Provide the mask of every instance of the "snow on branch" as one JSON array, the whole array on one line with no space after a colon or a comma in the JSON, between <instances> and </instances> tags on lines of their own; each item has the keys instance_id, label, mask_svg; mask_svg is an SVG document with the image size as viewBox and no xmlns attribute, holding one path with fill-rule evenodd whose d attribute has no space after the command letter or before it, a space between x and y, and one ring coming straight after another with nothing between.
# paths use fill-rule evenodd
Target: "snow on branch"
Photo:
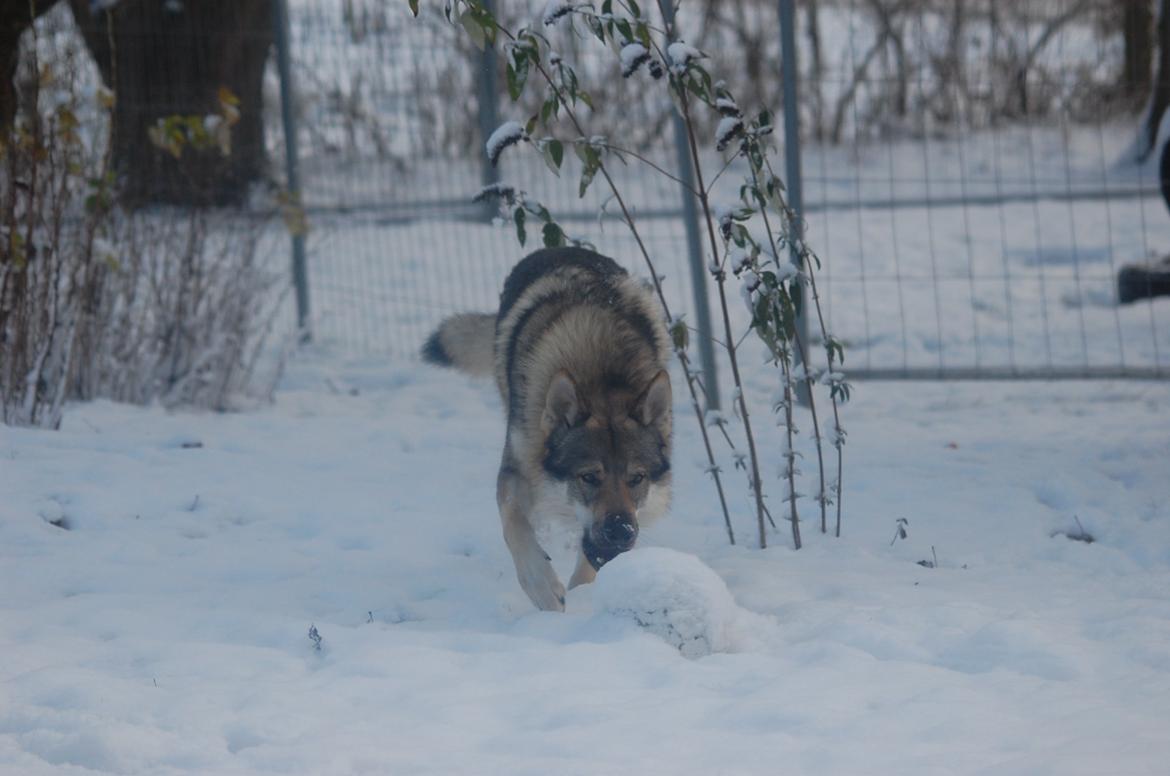
<instances>
[{"instance_id":1,"label":"snow on branch","mask_svg":"<svg viewBox=\"0 0 1170 776\"><path fill-rule=\"evenodd\" d=\"M545 26L552 26L565 17L572 13L574 9L574 4L561 0L548 0L542 15L542 21Z\"/></svg>"},{"instance_id":2,"label":"snow on branch","mask_svg":"<svg viewBox=\"0 0 1170 776\"><path fill-rule=\"evenodd\" d=\"M677 41L670 44L667 49L667 55L670 61L671 69L675 74L680 75L685 72L689 63L694 60L705 58L705 54L696 48L682 41Z\"/></svg>"},{"instance_id":3,"label":"snow on branch","mask_svg":"<svg viewBox=\"0 0 1170 776\"><path fill-rule=\"evenodd\" d=\"M507 147L528 139L527 134L522 126L516 121L507 121L500 125L491 135L485 145L485 149L489 160L493 166L497 164L500 156Z\"/></svg>"}]
</instances>

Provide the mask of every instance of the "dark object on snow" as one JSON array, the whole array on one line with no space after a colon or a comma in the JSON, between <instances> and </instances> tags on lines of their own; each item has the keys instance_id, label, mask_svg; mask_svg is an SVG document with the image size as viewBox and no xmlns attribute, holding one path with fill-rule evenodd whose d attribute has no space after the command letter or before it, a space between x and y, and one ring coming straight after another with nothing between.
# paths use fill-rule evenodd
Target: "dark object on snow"
<instances>
[{"instance_id":1,"label":"dark object on snow","mask_svg":"<svg viewBox=\"0 0 1170 776\"><path fill-rule=\"evenodd\" d=\"M1160 190L1169 210L1170 208L1170 141L1167 141L1163 146L1159 162Z\"/></svg>"},{"instance_id":2,"label":"dark object on snow","mask_svg":"<svg viewBox=\"0 0 1170 776\"><path fill-rule=\"evenodd\" d=\"M1170 295L1170 255L1157 262L1145 265L1128 265L1121 268L1118 274L1118 302L1123 304L1147 298ZM1163 145L1160 158L1159 171L1161 193L1170 211L1170 140Z\"/></svg>"},{"instance_id":3,"label":"dark object on snow","mask_svg":"<svg viewBox=\"0 0 1170 776\"><path fill-rule=\"evenodd\" d=\"M1118 274L1118 300L1122 304L1153 297L1170 295L1170 257L1166 257L1158 262L1146 265L1130 265L1122 267Z\"/></svg>"}]
</instances>

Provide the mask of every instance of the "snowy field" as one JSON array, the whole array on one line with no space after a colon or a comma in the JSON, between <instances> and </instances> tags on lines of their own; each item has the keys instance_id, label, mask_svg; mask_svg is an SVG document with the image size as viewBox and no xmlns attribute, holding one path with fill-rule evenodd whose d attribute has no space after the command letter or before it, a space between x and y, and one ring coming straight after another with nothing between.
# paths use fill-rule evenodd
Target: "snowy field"
<instances>
[{"instance_id":1,"label":"snowy field","mask_svg":"<svg viewBox=\"0 0 1170 776\"><path fill-rule=\"evenodd\" d=\"M792 552L782 531L766 552L751 548L752 514L741 483L731 480L739 547L728 546L688 407L677 406L674 513L643 534L642 548L603 569L595 586L570 592L566 614L536 613L516 584L495 515L494 480L502 434L499 402L490 386L411 363L348 362L318 352L296 359L272 407L241 414L168 413L101 402L69 409L61 432L0 429L0 774L88 773L897 774L1165 774L1170 747L1170 383L862 384L849 408L844 538L817 534L806 506L805 549ZM891 543L899 517L909 521L907 538ZM1081 525L1096 541L1070 541Z\"/></svg>"},{"instance_id":2,"label":"snowy field","mask_svg":"<svg viewBox=\"0 0 1170 776\"><path fill-rule=\"evenodd\" d=\"M1170 742L1170 382L859 383L848 407L843 538L820 535L811 504L803 504L805 549L792 551L784 525L760 551L743 477L723 455L738 545L729 545L689 406L676 405L675 506L666 520L644 529L639 548L603 569L595 585L569 592L566 614L536 613L516 582L493 502L504 421L493 387L416 363L417 346L445 313L493 308L506 270L523 254L511 229L456 219L450 207L478 189L478 163L416 159L394 146L391 160L305 153L314 347L293 359L272 405L237 414L172 413L100 402L69 407L60 432L0 428L0 774L886 774L1167 774ZM1154 166L1124 163L1132 126L1052 126L805 149L809 239L827 263L821 276L831 331L847 343L846 368L1170 368L1170 298L1118 308L1113 291L1118 267L1170 253L1170 219L1154 185ZM617 223L594 220L603 192L576 201L572 169L559 181L520 157L505 161L504 176L571 218L565 228L642 273L630 240ZM339 95L371 82L400 102L413 97L376 80L412 50L315 47L310 34L294 41L324 75L304 88L324 101L331 74L360 73ZM676 311L691 307L684 239L678 220L646 218L646 234ZM678 190L635 169L614 169L639 213L676 208ZM313 113L337 108L308 100L306 127L324 147L370 144ZM742 354L751 405L763 409L774 387L751 340ZM778 494L778 431L756 409L770 490ZM420 132L401 103L375 104L394 142ZM727 203L740 179L733 165L717 198ZM338 51L358 51L364 67L348 67ZM741 331L747 317L734 294L733 320Z\"/></svg>"}]
</instances>

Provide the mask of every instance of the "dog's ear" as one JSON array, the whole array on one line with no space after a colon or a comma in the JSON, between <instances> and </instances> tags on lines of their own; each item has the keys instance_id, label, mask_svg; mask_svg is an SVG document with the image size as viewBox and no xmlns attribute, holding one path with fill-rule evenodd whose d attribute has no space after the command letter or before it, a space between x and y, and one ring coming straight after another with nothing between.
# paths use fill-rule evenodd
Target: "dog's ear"
<instances>
[{"instance_id":1,"label":"dog's ear","mask_svg":"<svg viewBox=\"0 0 1170 776\"><path fill-rule=\"evenodd\" d=\"M542 428L546 435L561 425L572 426L578 420L581 410L581 403L578 396L576 384L566 370L561 370L554 375L550 383L546 396L546 402L542 420Z\"/></svg>"},{"instance_id":2,"label":"dog's ear","mask_svg":"<svg viewBox=\"0 0 1170 776\"><path fill-rule=\"evenodd\" d=\"M672 399L672 394L669 376L667 370L662 370L657 374L637 401L632 416L640 423L645 426L655 426L664 432L669 428Z\"/></svg>"}]
</instances>

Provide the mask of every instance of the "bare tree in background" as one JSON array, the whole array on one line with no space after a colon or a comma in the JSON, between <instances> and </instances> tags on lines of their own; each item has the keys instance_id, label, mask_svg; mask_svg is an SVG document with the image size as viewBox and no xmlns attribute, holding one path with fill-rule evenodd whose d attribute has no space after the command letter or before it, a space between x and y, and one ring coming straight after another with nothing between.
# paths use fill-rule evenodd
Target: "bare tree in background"
<instances>
[{"instance_id":1,"label":"bare tree in background","mask_svg":"<svg viewBox=\"0 0 1170 776\"><path fill-rule=\"evenodd\" d=\"M1124 45L1124 64L1122 78L1122 88L1126 97L1137 102L1144 100L1149 93L1152 86L1155 17L1152 0L1128 0L1122 3L1122 22Z\"/></svg>"},{"instance_id":2,"label":"bare tree in background","mask_svg":"<svg viewBox=\"0 0 1170 776\"><path fill-rule=\"evenodd\" d=\"M55 4L56 0L4 0L0 5L0 132L11 127L17 113L18 101L15 79L17 71L21 36L37 18L46 12Z\"/></svg>"},{"instance_id":3,"label":"bare tree in background","mask_svg":"<svg viewBox=\"0 0 1170 776\"><path fill-rule=\"evenodd\" d=\"M1139 160L1145 160L1154 149L1158 135L1158 131L1163 115L1170 104L1170 0L1161 0L1156 33L1158 44L1157 68L1154 86L1143 130L1143 136L1139 142Z\"/></svg>"},{"instance_id":4,"label":"bare tree in background","mask_svg":"<svg viewBox=\"0 0 1170 776\"><path fill-rule=\"evenodd\" d=\"M263 72L272 41L272 0L124 0L104 10L88 0L68 0L75 18L105 83L117 95L114 116L114 167L120 177L122 197L130 203L237 204L245 198L249 184L261 179L265 166L262 96ZM206 116L218 113L223 88L239 99L239 122L232 128L230 149L190 149L178 157L152 143L147 132L158 120L170 116Z\"/></svg>"}]
</instances>

